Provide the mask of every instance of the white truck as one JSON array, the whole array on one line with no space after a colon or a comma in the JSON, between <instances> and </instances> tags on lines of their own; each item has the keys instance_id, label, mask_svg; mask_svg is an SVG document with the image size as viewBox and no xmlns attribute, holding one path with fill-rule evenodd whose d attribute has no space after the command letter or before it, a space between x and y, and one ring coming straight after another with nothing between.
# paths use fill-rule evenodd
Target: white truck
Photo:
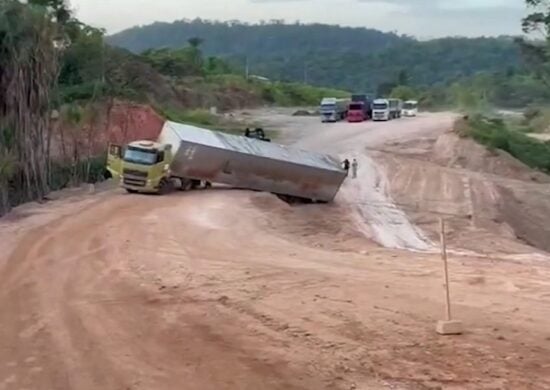
<instances>
[{"instance_id":1,"label":"white truck","mask_svg":"<svg viewBox=\"0 0 550 390\"><path fill-rule=\"evenodd\" d=\"M320 109L321 118L322 122L336 122L345 118L347 113L348 99L339 99L330 97L328 98L323 98L321 102Z\"/></svg>"},{"instance_id":2,"label":"white truck","mask_svg":"<svg viewBox=\"0 0 550 390\"><path fill-rule=\"evenodd\" d=\"M403 107L403 115L406 117L416 117L418 113L418 102L414 100L409 100L404 102Z\"/></svg>"},{"instance_id":3,"label":"white truck","mask_svg":"<svg viewBox=\"0 0 550 390\"><path fill-rule=\"evenodd\" d=\"M374 99L372 106L372 121L387 121L391 119L390 114L389 105L389 101L386 99Z\"/></svg>"},{"instance_id":4,"label":"white truck","mask_svg":"<svg viewBox=\"0 0 550 390\"><path fill-rule=\"evenodd\" d=\"M402 105L402 101L399 99L375 99L372 105L372 119L375 121L388 121L392 119L396 119L401 117Z\"/></svg>"}]
</instances>

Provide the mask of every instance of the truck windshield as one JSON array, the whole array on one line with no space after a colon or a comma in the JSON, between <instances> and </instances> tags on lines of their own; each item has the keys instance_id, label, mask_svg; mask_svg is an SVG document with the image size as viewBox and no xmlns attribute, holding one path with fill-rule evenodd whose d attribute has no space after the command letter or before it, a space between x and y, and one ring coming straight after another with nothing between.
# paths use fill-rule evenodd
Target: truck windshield
<instances>
[{"instance_id":1,"label":"truck windshield","mask_svg":"<svg viewBox=\"0 0 550 390\"><path fill-rule=\"evenodd\" d=\"M404 103L404 109L411 110L411 109L415 109L417 107L416 104L410 103Z\"/></svg>"},{"instance_id":2,"label":"truck windshield","mask_svg":"<svg viewBox=\"0 0 550 390\"><path fill-rule=\"evenodd\" d=\"M155 150L151 150L143 149L132 147L128 147L124 154L124 161L132 163L147 165L152 165L156 163L157 159L157 154Z\"/></svg>"},{"instance_id":3,"label":"truck windshield","mask_svg":"<svg viewBox=\"0 0 550 390\"><path fill-rule=\"evenodd\" d=\"M363 110L363 105L361 104L350 104L349 109L350 110Z\"/></svg>"},{"instance_id":4,"label":"truck windshield","mask_svg":"<svg viewBox=\"0 0 550 390\"><path fill-rule=\"evenodd\" d=\"M378 110L384 110L388 108L388 105L385 103L377 103L373 104L373 109Z\"/></svg>"},{"instance_id":5,"label":"truck windshield","mask_svg":"<svg viewBox=\"0 0 550 390\"><path fill-rule=\"evenodd\" d=\"M325 105L321 105L321 110L327 111L330 110L334 110L336 109L336 105L334 104L323 104Z\"/></svg>"}]
</instances>

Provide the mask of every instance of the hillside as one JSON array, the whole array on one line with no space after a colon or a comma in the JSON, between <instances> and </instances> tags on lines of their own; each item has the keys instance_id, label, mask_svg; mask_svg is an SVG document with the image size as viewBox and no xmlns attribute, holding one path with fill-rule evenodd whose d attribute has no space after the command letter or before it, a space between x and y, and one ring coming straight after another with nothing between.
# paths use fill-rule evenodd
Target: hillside
<instances>
[{"instance_id":1,"label":"hillside","mask_svg":"<svg viewBox=\"0 0 550 390\"><path fill-rule=\"evenodd\" d=\"M511 38L447 38L421 42L409 37L363 28L352 28L317 24L311 25L275 23L252 25L247 24L214 22L196 20L170 23L160 23L128 29L108 38L110 44L138 52L153 48L167 47L174 48L185 46L189 38L198 37L203 40L202 48L206 54L224 57L238 67L243 69L247 57L251 72L273 78L291 81L306 80L312 84L344 88L350 90L364 89L373 91L382 83L395 80L397 74L403 70L407 71L410 83L414 85L430 85L446 83L484 71L504 71L519 65L519 51Z\"/></svg>"},{"instance_id":2,"label":"hillside","mask_svg":"<svg viewBox=\"0 0 550 390\"><path fill-rule=\"evenodd\" d=\"M369 52L382 50L402 42L409 42L413 39L391 33L385 33L372 29L343 27L318 24L309 25L273 23L265 24L244 24L236 22L216 22L195 20L193 21L179 21L172 23L163 23L159 22L146 26L134 27L109 37L109 42L114 45L123 47L135 52L141 52L148 49L161 47L178 48L186 44L188 39L195 37L199 37L204 40L203 48L207 54L224 56L245 55L263 57L273 57L302 54L310 50L337 53L343 53L355 50L362 52Z\"/></svg>"}]
</instances>

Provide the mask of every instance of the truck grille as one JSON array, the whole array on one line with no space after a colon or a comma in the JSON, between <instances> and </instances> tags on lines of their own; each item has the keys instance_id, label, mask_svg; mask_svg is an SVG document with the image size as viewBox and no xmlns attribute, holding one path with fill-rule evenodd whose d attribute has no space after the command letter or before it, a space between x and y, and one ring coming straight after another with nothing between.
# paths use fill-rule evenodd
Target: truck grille
<instances>
[{"instance_id":1,"label":"truck grille","mask_svg":"<svg viewBox=\"0 0 550 390\"><path fill-rule=\"evenodd\" d=\"M124 169L123 171L123 175L126 176L126 175L131 176L133 176L143 178L147 178L148 174L147 170L146 172L142 171L129 169Z\"/></svg>"},{"instance_id":2,"label":"truck grille","mask_svg":"<svg viewBox=\"0 0 550 390\"><path fill-rule=\"evenodd\" d=\"M133 186L145 187L146 183L146 180L142 179L133 178L125 176L124 176L123 180L124 184L128 185Z\"/></svg>"}]
</instances>

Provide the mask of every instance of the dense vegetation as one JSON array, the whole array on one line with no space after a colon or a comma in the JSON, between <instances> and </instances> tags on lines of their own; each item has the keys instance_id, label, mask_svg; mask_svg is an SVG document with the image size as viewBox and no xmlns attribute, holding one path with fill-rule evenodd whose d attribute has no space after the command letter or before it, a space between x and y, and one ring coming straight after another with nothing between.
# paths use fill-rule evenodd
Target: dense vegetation
<instances>
[{"instance_id":1,"label":"dense vegetation","mask_svg":"<svg viewBox=\"0 0 550 390\"><path fill-rule=\"evenodd\" d=\"M5 1L0 4L0 212L9 207L9 185L17 187L20 197L25 199L42 198L49 190L49 152L50 139L49 112L51 92L55 84L59 66L59 56L70 32L70 17L59 1L31 1L29 5L22 4L17 1Z\"/></svg>"},{"instance_id":2,"label":"dense vegetation","mask_svg":"<svg viewBox=\"0 0 550 390\"><path fill-rule=\"evenodd\" d=\"M306 51L314 50L339 55L352 51L363 52L380 51L403 42L412 42L413 39L390 33L384 33L376 30L363 28L352 28L318 24L309 25L297 24L286 24L276 21L254 25L237 22L211 22L198 19L193 21L180 21L172 23L154 23L148 26L134 27L112 36L107 40L113 45L126 48L136 53L140 53L148 49L161 48L182 48L190 38L197 37L204 39L204 49L209 55L232 56L252 56L256 58L301 55Z\"/></svg>"},{"instance_id":3,"label":"dense vegetation","mask_svg":"<svg viewBox=\"0 0 550 390\"><path fill-rule=\"evenodd\" d=\"M504 72L519 65L519 50L511 38L447 38L421 42L409 37L362 28L352 28L324 25L285 24L278 22L250 25L237 22L214 22L195 20L170 23L157 23L147 26L129 29L108 38L109 43L138 52L153 48L182 48L190 37L200 37L204 39L204 50L209 55L221 56L243 71L246 61L252 73L280 80L295 81L306 81L314 85L331 86L348 90L376 92L379 85L393 80L402 69L408 73L410 83L415 86L446 85L481 72Z\"/></svg>"},{"instance_id":4,"label":"dense vegetation","mask_svg":"<svg viewBox=\"0 0 550 390\"><path fill-rule=\"evenodd\" d=\"M544 172L550 174L550 144L538 141L524 134L522 128L515 127L506 122L501 119L491 119L478 115L476 115L458 124L457 129L460 135L470 137L491 149L496 149L503 150L529 166Z\"/></svg>"},{"instance_id":5,"label":"dense vegetation","mask_svg":"<svg viewBox=\"0 0 550 390\"><path fill-rule=\"evenodd\" d=\"M407 82L403 83L397 80L383 84L377 89L380 95L389 95L403 99L418 99L423 107L429 109L452 109L456 108L468 111L485 111L491 108L503 108L522 109L529 106L538 106L547 104L550 100L550 89L543 84L534 74L527 69L510 69L504 72L480 72L473 76L444 84L431 86L414 86Z\"/></svg>"},{"instance_id":6,"label":"dense vegetation","mask_svg":"<svg viewBox=\"0 0 550 390\"><path fill-rule=\"evenodd\" d=\"M519 38L518 43L524 54L527 66L524 72L519 74L507 74L501 78L486 76L479 76L472 81L472 85L464 87L477 94L478 101L487 101L489 95L505 89L509 95L519 99L532 98L534 102L547 104L538 107L532 106L524 110L524 117L521 121L513 120L491 119L484 115L476 114L457 124L457 130L461 136L468 136L491 149L503 150L531 167L550 174L550 142L541 142L525 134L533 132L548 132L550 123L550 112L547 107L548 101L548 95L546 91L550 85L550 6L546 0L525 0L531 12L523 21L523 28L526 33L542 32L545 39L538 41L530 41ZM485 91L484 95L480 95L481 91Z\"/></svg>"}]
</instances>

